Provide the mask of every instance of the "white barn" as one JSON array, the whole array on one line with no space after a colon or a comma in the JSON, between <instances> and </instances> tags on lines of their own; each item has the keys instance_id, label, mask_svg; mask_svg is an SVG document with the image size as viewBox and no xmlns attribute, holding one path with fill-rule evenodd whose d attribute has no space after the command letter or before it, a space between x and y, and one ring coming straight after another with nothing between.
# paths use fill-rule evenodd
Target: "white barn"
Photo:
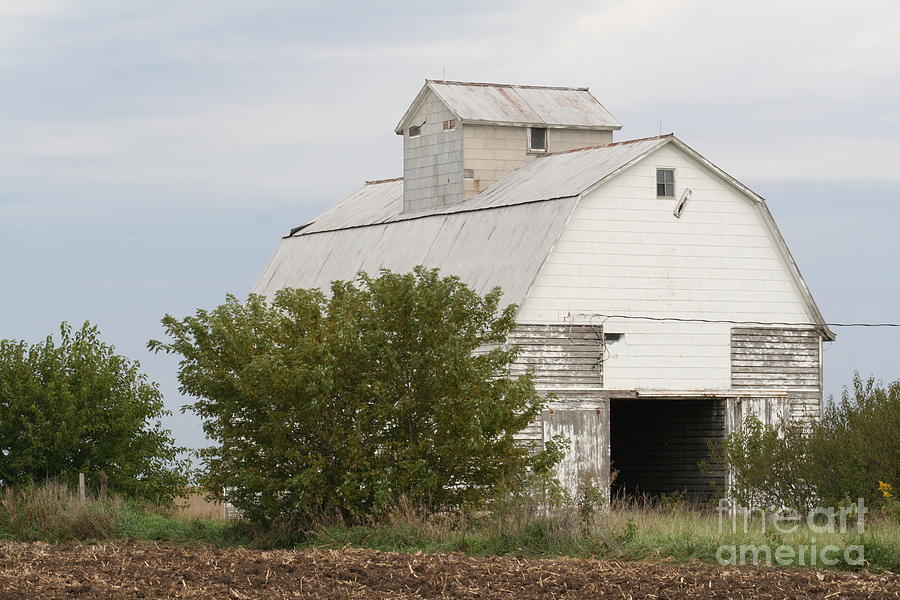
<instances>
[{"instance_id":1,"label":"white barn","mask_svg":"<svg viewBox=\"0 0 900 600\"><path fill-rule=\"evenodd\" d=\"M709 498L725 484L724 473L702 470L697 463L707 458L707 441L725 435L751 413L773 424L782 418L818 418L822 407L822 342L833 339L763 199L672 135L613 143L618 122L587 89L427 81L395 129L404 138L404 177L371 182L284 237L253 290L267 296L284 287L328 287L331 281L383 268L404 272L419 264L457 275L481 293L501 285L507 302L519 304L519 328L511 341L522 346L519 369L534 369L538 389L556 396L540 420L521 433L522 439L537 444L560 432L573 441L560 467L560 480L572 490L588 474L618 491L656 494L680 490L697 499Z\"/></svg>"}]
</instances>

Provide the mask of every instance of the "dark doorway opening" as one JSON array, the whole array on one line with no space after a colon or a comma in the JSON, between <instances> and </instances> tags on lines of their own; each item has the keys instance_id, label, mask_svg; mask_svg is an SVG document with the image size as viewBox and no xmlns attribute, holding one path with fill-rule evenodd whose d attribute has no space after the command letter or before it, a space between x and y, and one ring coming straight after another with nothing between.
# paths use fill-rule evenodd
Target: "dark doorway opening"
<instances>
[{"instance_id":1,"label":"dark doorway opening","mask_svg":"<svg viewBox=\"0 0 900 600\"><path fill-rule=\"evenodd\" d=\"M683 493L686 500L695 503L705 503L721 494L725 485L725 473L722 467L713 463L708 443L723 439L725 432L725 399L611 399L610 404L610 438L611 466L615 474L612 484L612 496L624 498L646 496L656 499L663 494Z\"/></svg>"}]
</instances>

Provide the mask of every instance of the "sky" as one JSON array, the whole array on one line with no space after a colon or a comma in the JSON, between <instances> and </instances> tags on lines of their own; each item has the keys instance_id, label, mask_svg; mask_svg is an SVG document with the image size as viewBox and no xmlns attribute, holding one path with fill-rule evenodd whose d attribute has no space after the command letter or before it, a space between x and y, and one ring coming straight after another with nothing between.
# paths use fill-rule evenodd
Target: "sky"
<instances>
[{"instance_id":1,"label":"sky","mask_svg":"<svg viewBox=\"0 0 900 600\"><path fill-rule=\"evenodd\" d=\"M272 1L0 0L0 337L38 341L58 329L60 321L97 323L104 337L158 382L174 415L166 420L179 443L194 448L205 444L198 418L178 411L188 400L178 394L176 357L149 354L145 342L162 336L159 318L217 306L227 294L247 295L283 233L370 180L402 175L402 141L392 130L426 78L589 87L623 124L618 140L671 132L765 197L825 317L830 321L900 321L900 35L900 3L893 1L818 1L496 2L304 2ZM825 350L825 394L839 394L854 370L889 381L900 378L900 329L837 329L838 339Z\"/></svg>"}]
</instances>

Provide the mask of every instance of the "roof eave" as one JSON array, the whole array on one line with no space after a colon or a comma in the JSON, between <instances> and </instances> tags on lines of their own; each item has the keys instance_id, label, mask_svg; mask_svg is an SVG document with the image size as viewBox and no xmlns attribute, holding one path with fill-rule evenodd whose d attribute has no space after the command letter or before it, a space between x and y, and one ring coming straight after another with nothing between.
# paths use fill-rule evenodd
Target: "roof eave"
<instances>
[{"instance_id":1,"label":"roof eave","mask_svg":"<svg viewBox=\"0 0 900 600\"><path fill-rule=\"evenodd\" d=\"M432 86L431 81L426 79L423 86L395 128L395 133L398 135L403 135L408 122L418 109L422 103L428 91L436 92ZM446 101L441 97L441 101L446 105Z\"/></svg>"},{"instance_id":2,"label":"roof eave","mask_svg":"<svg viewBox=\"0 0 900 600\"><path fill-rule=\"evenodd\" d=\"M533 85L521 84L497 83L485 82L472 82L451 80L435 79L426 79L426 82L432 82L438 84L483 87L497 87L512 88L535 89L557 90L568 91L589 91L589 88L585 86L581 87Z\"/></svg>"},{"instance_id":3,"label":"roof eave","mask_svg":"<svg viewBox=\"0 0 900 600\"><path fill-rule=\"evenodd\" d=\"M460 123L465 124L485 125L537 127L555 129L601 130L604 131L613 131L622 129L622 125L618 124L598 125L577 125L554 123L511 121L499 121L459 118Z\"/></svg>"}]
</instances>

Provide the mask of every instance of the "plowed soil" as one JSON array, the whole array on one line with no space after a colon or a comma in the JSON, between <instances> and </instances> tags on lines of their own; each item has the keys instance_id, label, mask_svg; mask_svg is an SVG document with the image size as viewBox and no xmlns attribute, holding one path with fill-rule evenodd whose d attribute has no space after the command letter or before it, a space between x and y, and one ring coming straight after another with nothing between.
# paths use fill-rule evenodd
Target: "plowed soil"
<instances>
[{"instance_id":1,"label":"plowed soil","mask_svg":"<svg viewBox=\"0 0 900 600\"><path fill-rule=\"evenodd\" d=\"M352 549L336 550L264 551L181 546L172 544L132 543L78 545L10 544L0 544L0 599L187 598L191 599L372 598L500 598L522 600L537 598L692 599L705 598L776 599L815 599L900 598L900 575L768 568L727 568L704 564L626 563L567 559L472 558L460 555L409 555Z\"/></svg>"}]
</instances>

